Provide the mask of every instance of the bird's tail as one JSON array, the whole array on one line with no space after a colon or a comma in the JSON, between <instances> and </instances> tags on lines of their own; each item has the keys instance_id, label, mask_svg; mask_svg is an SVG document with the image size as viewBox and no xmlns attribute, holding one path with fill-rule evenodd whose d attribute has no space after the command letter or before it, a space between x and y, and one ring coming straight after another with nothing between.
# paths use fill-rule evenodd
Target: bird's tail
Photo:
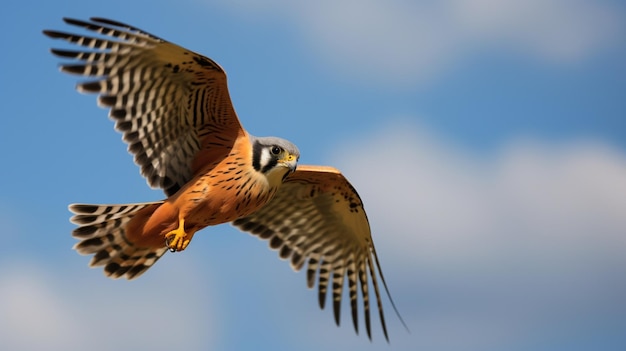
<instances>
[{"instance_id":1,"label":"bird's tail","mask_svg":"<svg viewBox=\"0 0 626 351\"><path fill-rule=\"evenodd\" d=\"M84 255L94 255L89 265L93 267L98 266L104 266L104 273L109 277L114 278L125 277L130 280L139 276L150 267L167 251L167 247L140 247L129 241L126 232L127 225L138 212L142 210L142 216L149 215L160 206L162 202L113 205L71 204L68 209L74 214L70 221L78 226L71 235L80 240L74 247L77 252Z\"/></svg>"}]
</instances>

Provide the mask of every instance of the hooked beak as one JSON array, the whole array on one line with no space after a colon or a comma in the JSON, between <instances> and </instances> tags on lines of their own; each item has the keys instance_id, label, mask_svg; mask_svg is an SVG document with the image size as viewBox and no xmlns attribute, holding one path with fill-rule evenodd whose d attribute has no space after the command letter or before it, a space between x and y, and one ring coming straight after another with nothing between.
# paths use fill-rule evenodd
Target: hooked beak
<instances>
[{"instance_id":1,"label":"hooked beak","mask_svg":"<svg viewBox=\"0 0 626 351\"><path fill-rule=\"evenodd\" d=\"M292 173L295 172L297 166L297 162L298 160L296 156L287 152L285 152L285 157L279 161L283 164L288 168L290 172L288 173Z\"/></svg>"}]
</instances>

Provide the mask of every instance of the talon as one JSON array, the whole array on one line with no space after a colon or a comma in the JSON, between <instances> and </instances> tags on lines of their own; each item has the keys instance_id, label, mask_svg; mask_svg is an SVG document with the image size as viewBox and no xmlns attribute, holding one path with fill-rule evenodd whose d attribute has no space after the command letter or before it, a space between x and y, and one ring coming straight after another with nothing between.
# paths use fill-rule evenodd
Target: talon
<instances>
[{"instance_id":1,"label":"talon","mask_svg":"<svg viewBox=\"0 0 626 351\"><path fill-rule=\"evenodd\" d=\"M193 237L193 233L186 233L184 229L184 219L180 219L178 228L169 232L170 233L165 234L165 243L171 253L172 252L183 251L188 245Z\"/></svg>"},{"instance_id":2,"label":"talon","mask_svg":"<svg viewBox=\"0 0 626 351\"><path fill-rule=\"evenodd\" d=\"M172 252L172 253L177 251L176 249L171 246L170 247L170 242L169 238L166 237L165 239L165 243L168 248L169 251Z\"/></svg>"}]
</instances>

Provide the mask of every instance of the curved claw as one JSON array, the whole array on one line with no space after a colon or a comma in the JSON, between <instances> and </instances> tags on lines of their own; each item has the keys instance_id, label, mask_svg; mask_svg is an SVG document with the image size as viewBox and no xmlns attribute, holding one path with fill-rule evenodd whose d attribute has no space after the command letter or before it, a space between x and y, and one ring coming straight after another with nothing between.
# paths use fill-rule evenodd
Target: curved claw
<instances>
[{"instance_id":1,"label":"curved claw","mask_svg":"<svg viewBox=\"0 0 626 351\"><path fill-rule=\"evenodd\" d=\"M184 251L189 244L193 236L193 233L186 233L184 229L184 220L180 219L178 228L169 232L170 233L165 234L165 243L170 252Z\"/></svg>"},{"instance_id":2,"label":"curved claw","mask_svg":"<svg viewBox=\"0 0 626 351\"><path fill-rule=\"evenodd\" d=\"M175 252L177 251L174 247L170 245L170 240L166 235L165 239L165 243L167 247L170 252Z\"/></svg>"}]
</instances>

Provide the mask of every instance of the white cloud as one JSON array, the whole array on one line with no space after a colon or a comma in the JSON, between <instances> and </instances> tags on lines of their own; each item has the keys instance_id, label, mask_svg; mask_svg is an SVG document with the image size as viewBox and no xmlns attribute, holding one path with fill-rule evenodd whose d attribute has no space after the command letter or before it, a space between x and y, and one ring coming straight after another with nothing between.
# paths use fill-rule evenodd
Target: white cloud
<instances>
[{"instance_id":1,"label":"white cloud","mask_svg":"<svg viewBox=\"0 0 626 351\"><path fill-rule=\"evenodd\" d=\"M211 295L207 293L205 288L194 283L194 271L191 265L175 260L139 280L132 282L106 280L101 273L94 271L77 281L77 273L63 268L61 264L41 265L33 260L27 262L14 259L3 267L3 274L0 278L0 337L4 349L16 350L133 350L142 349L161 350L184 349L193 350L208 349L217 342L219 327L211 321ZM83 271L88 268L80 266Z\"/></svg>"},{"instance_id":2,"label":"white cloud","mask_svg":"<svg viewBox=\"0 0 626 351\"><path fill-rule=\"evenodd\" d=\"M475 255L487 255L503 249L502 245L520 245L529 250L540 250L547 245L557 254L574 253L589 250L603 250L611 247L626 250L626 215L626 157L606 145L592 142L575 142L560 145L523 139L511 143L496 155L481 157L464 151L462 147L442 140L429 133L409 124L405 125L399 123L370 136L362 136L357 140L367 140L367 144L361 144L357 141L344 149L343 170L352 176L362 191L368 209L378 215L372 219L379 229L389 228L403 235L380 238L385 241L395 240L396 249L404 251L406 259L419 254L437 261L464 260ZM371 167L373 161L378 167Z\"/></svg>"},{"instance_id":3,"label":"white cloud","mask_svg":"<svg viewBox=\"0 0 626 351\"><path fill-rule=\"evenodd\" d=\"M607 46L617 45L623 37L623 12L608 1L566 0L454 0L440 1L368 0L362 1L340 0L325 0L313 2L275 0L262 3L248 0L226 1L226 6L250 17L256 16L283 20L300 29L315 53L337 70L354 78L376 83L409 84L426 80L468 57L492 49L557 63L582 61Z\"/></svg>"},{"instance_id":4,"label":"white cloud","mask_svg":"<svg viewBox=\"0 0 626 351\"><path fill-rule=\"evenodd\" d=\"M576 330L587 330L611 322L611 314L626 318L626 311L622 306L626 283L626 155L600 142L582 141L557 144L526 139L512 142L495 155L479 156L410 123L398 122L368 135L361 135L335 150L343 150L335 161L362 195L372 226L374 239L392 291L411 326L419 335L418 349L466 350L511 349L530 340L547 340L558 324L558 330L576 334ZM400 334L401 345L415 345L416 340Z\"/></svg>"},{"instance_id":5,"label":"white cloud","mask_svg":"<svg viewBox=\"0 0 626 351\"><path fill-rule=\"evenodd\" d=\"M374 238L391 291L413 334L406 334L387 303L386 307L392 349L481 350L552 349L566 335L569 342L596 341L611 335L610 322L625 318L626 274L626 155L600 142L574 142L557 144L522 138L490 156L478 155L410 122L400 123L387 118L389 125L367 135L359 135L333 150L334 160L359 190L371 220ZM387 350L375 316L373 320L374 343L367 341L361 323L361 336L353 336L345 302L341 329L334 326L331 311L316 312L316 294L305 289L303 273L294 274L267 249L267 244L230 230L222 237L210 228L184 255L168 255L146 275L133 282L108 280L97 270L87 271L87 258L70 255L74 261L41 263L27 256L48 257L17 246L15 253L0 260L0 339L4 348L15 350L44 349L50 350L167 349L255 348L318 350L323 349ZM593 334L593 330L609 330L604 334Z\"/></svg>"},{"instance_id":6,"label":"white cloud","mask_svg":"<svg viewBox=\"0 0 626 351\"><path fill-rule=\"evenodd\" d=\"M495 39L508 46L519 47L519 51L558 61L566 61L577 60L592 55L596 49L606 44L606 40L615 39L618 29L618 21L621 16L605 2L579 0L575 1L563 0L453 0L450 7L453 23L457 23L460 30L465 30L478 41Z\"/></svg>"},{"instance_id":7,"label":"white cloud","mask_svg":"<svg viewBox=\"0 0 626 351\"><path fill-rule=\"evenodd\" d=\"M61 349L61 345L69 350L77 348L74 332L80 325L66 312L69 308L68 301L48 290L44 283L45 279L33 269L22 266L18 274L12 274L11 269L0 279L0 316L0 334L4 348L14 350Z\"/></svg>"}]
</instances>

